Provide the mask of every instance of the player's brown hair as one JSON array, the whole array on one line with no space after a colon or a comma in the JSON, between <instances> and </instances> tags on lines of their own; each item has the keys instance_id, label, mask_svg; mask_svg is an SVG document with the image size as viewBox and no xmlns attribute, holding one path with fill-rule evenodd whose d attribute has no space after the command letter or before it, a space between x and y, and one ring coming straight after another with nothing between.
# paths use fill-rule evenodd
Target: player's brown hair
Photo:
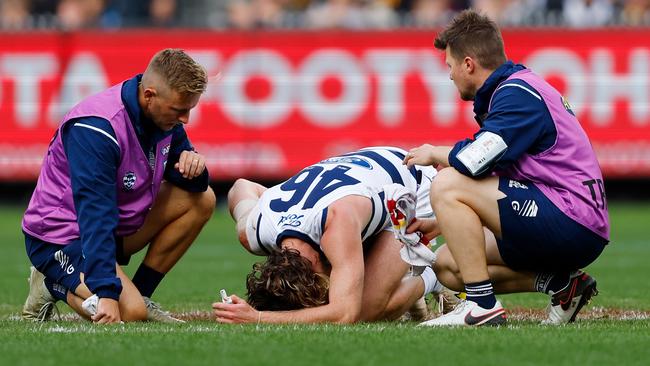
<instances>
[{"instance_id":1,"label":"player's brown hair","mask_svg":"<svg viewBox=\"0 0 650 366\"><path fill-rule=\"evenodd\" d=\"M434 47L444 51L448 46L452 56L459 61L468 56L474 59L484 68L494 70L506 61L503 39L500 31L496 23L487 17L471 9L467 9L458 14L444 30L438 34L434 42Z\"/></svg>"},{"instance_id":2,"label":"player's brown hair","mask_svg":"<svg viewBox=\"0 0 650 366\"><path fill-rule=\"evenodd\" d=\"M311 261L301 256L297 250L288 248L271 253L264 262L254 263L251 274L248 274L246 282L248 303L256 309L273 311L284 310L294 310L328 304L329 286L329 277L314 272L311 267Z\"/></svg>"},{"instance_id":3,"label":"player's brown hair","mask_svg":"<svg viewBox=\"0 0 650 366\"><path fill-rule=\"evenodd\" d=\"M207 84L207 75L205 69L182 50L169 48L160 51L153 56L147 68L147 72L152 71L161 77L171 89L184 96L201 94L206 90Z\"/></svg>"}]
</instances>

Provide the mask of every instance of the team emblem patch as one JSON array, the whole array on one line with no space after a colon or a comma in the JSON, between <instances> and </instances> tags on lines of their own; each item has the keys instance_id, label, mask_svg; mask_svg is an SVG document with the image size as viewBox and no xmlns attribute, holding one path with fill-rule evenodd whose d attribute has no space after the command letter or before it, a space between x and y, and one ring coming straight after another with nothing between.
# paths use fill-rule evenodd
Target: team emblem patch
<instances>
[{"instance_id":1,"label":"team emblem patch","mask_svg":"<svg viewBox=\"0 0 650 366\"><path fill-rule=\"evenodd\" d=\"M124 175L123 180L123 189L126 191L132 191L135 186L137 178L134 172L130 171Z\"/></svg>"},{"instance_id":2,"label":"team emblem patch","mask_svg":"<svg viewBox=\"0 0 650 366\"><path fill-rule=\"evenodd\" d=\"M166 156L169 152L170 148L170 146L168 143L166 146L161 149L161 154L162 156Z\"/></svg>"}]
</instances>

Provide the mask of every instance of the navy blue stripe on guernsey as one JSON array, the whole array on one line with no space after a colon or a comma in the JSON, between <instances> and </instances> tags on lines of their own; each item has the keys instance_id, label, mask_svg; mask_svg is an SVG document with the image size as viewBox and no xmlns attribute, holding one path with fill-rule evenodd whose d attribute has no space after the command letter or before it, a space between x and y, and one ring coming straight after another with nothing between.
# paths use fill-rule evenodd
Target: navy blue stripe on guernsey
<instances>
[{"instance_id":1,"label":"navy blue stripe on guernsey","mask_svg":"<svg viewBox=\"0 0 650 366\"><path fill-rule=\"evenodd\" d=\"M301 232L293 230L284 230L278 235L276 239L276 243L277 247L281 249L281 245L282 241L286 238L296 238L301 240L307 243L315 250L320 254L324 256L324 254L321 249L319 245L315 242L307 235Z\"/></svg>"},{"instance_id":2,"label":"navy blue stripe on guernsey","mask_svg":"<svg viewBox=\"0 0 650 366\"><path fill-rule=\"evenodd\" d=\"M325 228L326 220L327 219L328 207L325 207L323 210L321 218L321 232L324 232Z\"/></svg>"},{"instance_id":3,"label":"navy blue stripe on guernsey","mask_svg":"<svg viewBox=\"0 0 650 366\"><path fill-rule=\"evenodd\" d=\"M367 224L363 230L361 234L362 239L366 234L370 226L371 225L375 215L375 205L374 201L371 196L370 200L371 202L371 214L369 222Z\"/></svg>"},{"instance_id":4,"label":"navy blue stripe on guernsey","mask_svg":"<svg viewBox=\"0 0 650 366\"><path fill-rule=\"evenodd\" d=\"M421 183L422 173L413 166L412 166L408 168L412 176L415 178L418 185ZM398 151L392 150L387 150L389 151L395 155L403 161L405 159L406 155Z\"/></svg>"},{"instance_id":5,"label":"navy blue stripe on guernsey","mask_svg":"<svg viewBox=\"0 0 650 366\"><path fill-rule=\"evenodd\" d=\"M395 166L388 160L377 153L373 151L357 151L359 152L349 153L342 156L350 156L359 155L364 156L373 160L381 166L390 176L394 183L404 185L403 180L399 172Z\"/></svg>"},{"instance_id":6,"label":"navy blue stripe on guernsey","mask_svg":"<svg viewBox=\"0 0 650 366\"><path fill-rule=\"evenodd\" d=\"M385 199L385 193L380 191L378 195L382 203L381 207L382 209L382 215L379 224L378 228L382 228L387 216L387 210L384 204L383 203Z\"/></svg>"},{"instance_id":7,"label":"navy blue stripe on guernsey","mask_svg":"<svg viewBox=\"0 0 650 366\"><path fill-rule=\"evenodd\" d=\"M257 243L258 241L259 246L267 255L270 254L270 251L266 249L260 237L260 225L262 217L262 214L260 214L257 221L256 237Z\"/></svg>"}]
</instances>

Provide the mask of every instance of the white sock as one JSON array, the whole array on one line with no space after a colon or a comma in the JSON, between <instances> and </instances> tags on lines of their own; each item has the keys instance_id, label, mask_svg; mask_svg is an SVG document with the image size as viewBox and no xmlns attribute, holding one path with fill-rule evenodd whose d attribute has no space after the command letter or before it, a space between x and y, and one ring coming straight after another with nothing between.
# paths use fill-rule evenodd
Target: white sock
<instances>
[{"instance_id":1,"label":"white sock","mask_svg":"<svg viewBox=\"0 0 650 366\"><path fill-rule=\"evenodd\" d=\"M438 281L435 273L430 266L425 269L420 276L424 282L425 292L424 290L424 295L434 292L438 293L442 291L443 285Z\"/></svg>"}]
</instances>

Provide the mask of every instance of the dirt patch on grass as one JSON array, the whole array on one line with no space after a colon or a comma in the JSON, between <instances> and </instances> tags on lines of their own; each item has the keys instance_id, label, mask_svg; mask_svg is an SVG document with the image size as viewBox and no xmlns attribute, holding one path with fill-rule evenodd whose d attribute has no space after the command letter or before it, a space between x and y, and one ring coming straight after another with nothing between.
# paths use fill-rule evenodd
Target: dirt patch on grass
<instances>
[{"instance_id":1,"label":"dirt patch on grass","mask_svg":"<svg viewBox=\"0 0 650 366\"><path fill-rule=\"evenodd\" d=\"M623 320L641 320L650 319L650 311L634 310L613 308L597 307L593 307L582 311L577 315L577 320L581 319L590 320L602 319ZM518 320L538 320L540 321L546 318L546 313L544 309L514 308L508 308L506 311L509 319Z\"/></svg>"}]
</instances>

